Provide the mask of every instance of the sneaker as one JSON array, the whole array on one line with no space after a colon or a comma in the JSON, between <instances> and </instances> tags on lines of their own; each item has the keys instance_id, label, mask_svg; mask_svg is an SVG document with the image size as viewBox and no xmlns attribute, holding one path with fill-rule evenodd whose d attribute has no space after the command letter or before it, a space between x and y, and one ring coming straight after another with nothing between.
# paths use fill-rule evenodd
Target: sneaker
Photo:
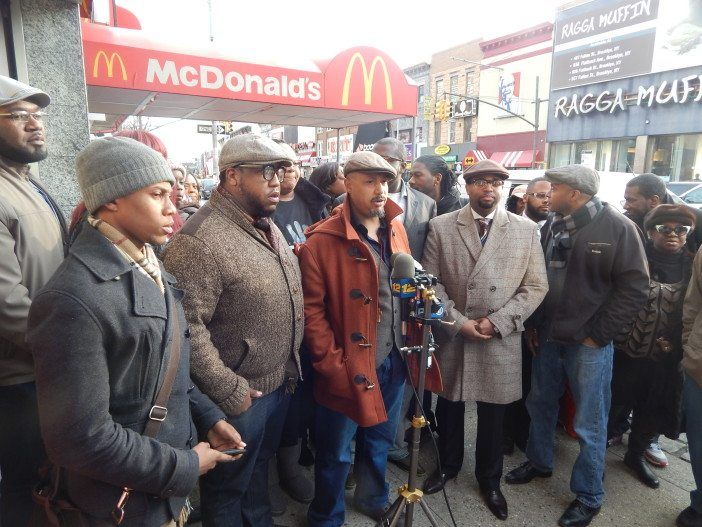
<instances>
[{"instance_id":1,"label":"sneaker","mask_svg":"<svg viewBox=\"0 0 702 527\"><path fill-rule=\"evenodd\" d=\"M667 458L665 454L661 449L657 442L652 442L646 450L644 454L647 461L654 466L661 468L667 467L669 463Z\"/></svg>"}]
</instances>

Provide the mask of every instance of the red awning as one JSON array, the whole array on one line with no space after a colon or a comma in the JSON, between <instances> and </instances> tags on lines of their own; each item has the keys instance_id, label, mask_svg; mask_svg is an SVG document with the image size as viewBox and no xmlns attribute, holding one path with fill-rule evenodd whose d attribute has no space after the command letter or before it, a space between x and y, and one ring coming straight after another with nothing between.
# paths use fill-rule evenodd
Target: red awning
<instances>
[{"instance_id":1,"label":"red awning","mask_svg":"<svg viewBox=\"0 0 702 527\"><path fill-rule=\"evenodd\" d=\"M533 151L509 151L505 152L495 152L490 156L490 160L494 161L502 165L506 168L530 168L532 164ZM535 162L541 161L541 152L537 150Z\"/></svg>"},{"instance_id":2,"label":"red awning","mask_svg":"<svg viewBox=\"0 0 702 527\"><path fill-rule=\"evenodd\" d=\"M469 166L474 164L480 161L488 159L488 157L483 150L470 150L465 154L463 161L463 166Z\"/></svg>"}]
</instances>

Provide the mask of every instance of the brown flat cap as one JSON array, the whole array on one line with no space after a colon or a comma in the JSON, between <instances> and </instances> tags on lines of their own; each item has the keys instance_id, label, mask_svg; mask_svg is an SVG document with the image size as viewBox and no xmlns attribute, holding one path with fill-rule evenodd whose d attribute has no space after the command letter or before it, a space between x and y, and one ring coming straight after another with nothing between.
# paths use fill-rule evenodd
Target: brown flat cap
<instances>
[{"instance_id":1,"label":"brown flat cap","mask_svg":"<svg viewBox=\"0 0 702 527\"><path fill-rule=\"evenodd\" d=\"M470 180L480 176L491 175L499 177L504 180L509 178L509 173L503 166L491 160L482 160L464 169L463 174L464 179L468 182Z\"/></svg>"},{"instance_id":2,"label":"brown flat cap","mask_svg":"<svg viewBox=\"0 0 702 527\"><path fill-rule=\"evenodd\" d=\"M219 170L222 171L230 167L241 164L267 165L273 163L281 163L288 167L298 160L291 148L286 149L281 145L269 138L255 133L250 133L236 136L226 141L222 148L219 159Z\"/></svg>"},{"instance_id":3,"label":"brown flat cap","mask_svg":"<svg viewBox=\"0 0 702 527\"><path fill-rule=\"evenodd\" d=\"M656 225L668 221L675 222L695 228L696 219L694 214L688 206L680 204L661 204L649 211L644 218L644 229L647 231Z\"/></svg>"},{"instance_id":4,"label":"brown flat cap","mask_svg":"<svg viewBox=\"0 0 702 527\"><path fill-rule=\"evenodd\" d=\"M351 173L356 172L360 172L385 175L388 180L394 179L397 175L395 169L379 155L370 151L354 152L348 159L344 166L344 175L347 176Z\"/></svg>"}]
</instances>

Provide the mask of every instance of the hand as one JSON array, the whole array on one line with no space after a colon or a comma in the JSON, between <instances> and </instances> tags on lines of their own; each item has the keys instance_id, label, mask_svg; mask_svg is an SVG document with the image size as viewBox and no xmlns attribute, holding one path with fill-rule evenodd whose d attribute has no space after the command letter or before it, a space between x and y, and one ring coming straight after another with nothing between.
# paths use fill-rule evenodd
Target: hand
<instances>
[{"instance_id":1,"label":"hand","mask_svg":"<svg viewBox=\"0 0 702 527\"><path fill-rule=\"evenodd\" d=\"M468 340L488 340L492 338L491 336L482 334L479 330L479 324L474 320L467 320L463 325L460 330L461 335Z\"/></svg>"},{"instance_id":2,"label":"hand","mask_svg":"<svg viewBox=\"0 0 702 527\"><path fill-rule=\"evenodd\" d=\"M656 339L656 342L658 346L664 353L668 353L672 351L673 347L673 346L672 342L665 337L660 337Z\"/></svg>"},{"instance_id":3,"label":"hand","mask_svg":"<svg viewBox=\"0 0 702 527\"><path fill-rule=\"evenodd\" d=\"M207 433L207 439L212 448L220 451L233 448L242 449L246 448L246 444L243 442L241 437L234 427L225 420L219 420ZM233 457L238 460L241 455Z\"/></svg>"},{"instance_id":4,"label":"hand","mask_svg":"<svg viewBox=\"0 0 702 527\"><path fill-rule=\"evenodd\" d=\"M239 405L237 415L238 415L246 411L251 407L252 403L252 399L262 397L262 392L250 388L247 394L241 404Z\"/></svg>"},{"instance_id":5,"label":"hand","mask_svg":"<svg viewBox=\"0 0 702 527\"><path fill-rule=\"evenodd\" d=\"M216 466L220 462L231 462L235 460L235 458L211 448L209 443L205 442L199 442L192 450L198 455L199 469L199 475L202 475L208 472Z\"/></svg>"},{"instance_id":6,"label":"hand","mask_svg":"<svg viewBox=\"0 0 702 527\"><path fill-rule=\"evenodd\" d=\"M526 342L528 350L530 351L533 358L538 354L539 346L539 342L537 330L532 328L526 330Z\"/></svg>"},{"instance_id":7,"label":"hand","mask_svg":"<svg viewBox=\"0 0 702 527\"><path fill-rule=\"evenodd\" d=\"M581 341L581 344L587 347L596 348L602 347L598 345L594 340L589 337L588 337Z\"/></svg>"},{"instance_id":8,"label":"hand","mask_svg":"<svg viewBox=\"0 0 702 527\"><path fill-rule=\"evenodd\" d=\"M476 320L478 326L478 330L481 334L490 336L494 336L496 333L494 324L486 317L483 317Z\"/></svg>"}]
</instances>

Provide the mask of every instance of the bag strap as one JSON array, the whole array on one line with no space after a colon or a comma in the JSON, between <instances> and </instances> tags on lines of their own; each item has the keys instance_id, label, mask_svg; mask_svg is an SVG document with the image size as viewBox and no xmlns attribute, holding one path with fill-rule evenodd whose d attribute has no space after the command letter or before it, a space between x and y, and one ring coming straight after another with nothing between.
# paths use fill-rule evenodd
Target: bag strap
<instances>
[{"instance_id":1,"label":"bag strap","mask_svg":"<svg viewBox=\"0 0 702 527\"><path fill-rule=\"evenodd\" d=\"M149 413L149 419L144 430L143 435L147 437L155 438L160 428L161 424L166 418L168 411L167 406L172 390L179 365L181 350L181 336L179 316L176 310L175 302L171 299L170 302L170 309L173 321L173 330L169 358L164 378L162 383L155 397L152 408Z\"/></svg>"},{"instance_id":2,"label":"bag strap","mask_svg":"<svg viewBox=\"0 0 702 527\"><path fill-rule=\"evenodd\" d=\"M156 437L162 423L166 419L168 412L167 406L172 390L179 365L181 352L181 335L179 315L174 301L170 298L169 302L170 312L173 322L173 327L170 352L163 381L155 397L149 413L149 418L142 435L152 438ZM112 517L116 525L120 525L124 518L124 510L132 489L125 487L112 513Z\"/></svg>"}]
</instances>

